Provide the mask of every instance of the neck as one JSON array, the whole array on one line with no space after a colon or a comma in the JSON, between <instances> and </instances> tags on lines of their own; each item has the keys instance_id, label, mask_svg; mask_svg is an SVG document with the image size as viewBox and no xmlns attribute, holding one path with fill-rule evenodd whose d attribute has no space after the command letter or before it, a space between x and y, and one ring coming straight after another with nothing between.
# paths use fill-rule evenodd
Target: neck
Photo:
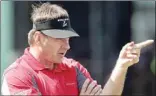
<instances>
[{"instance_id":1,"label":"neck","mask_svg":"<svg viewBox=\"0 0 156 96\"><path fill-rule=\"evenodd\" d=\"M30 47L29 51L35 59L39 62L40 62L41 65L42 63L45 67L46 68L50 69L50 70L54 69L55 66L56 65L51 62L47 61L44 55L45 54L41 54L43 53L36 47Z\"/></svg>"}]
</instances>

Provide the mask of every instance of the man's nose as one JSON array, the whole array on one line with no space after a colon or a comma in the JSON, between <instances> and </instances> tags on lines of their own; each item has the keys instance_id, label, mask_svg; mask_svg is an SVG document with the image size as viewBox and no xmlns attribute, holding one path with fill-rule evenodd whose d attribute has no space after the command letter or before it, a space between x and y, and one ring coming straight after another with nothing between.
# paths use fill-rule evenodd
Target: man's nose
<instances>
[{"instance_id":1,"label":"man's nose","mask_svg":"<svg viewBox=\"0 0 156 96\"><path fill-rule=\"evenodd\" d=\"M69 39L64 39L64 48L68 50L70 49Z\"/></svg>"},{"instance_id":2,"label":"man's nose","mask_svg":"<svg viewBox=\"0 0 156 96\"><path fill-rule=\"evenodd\" d=\"M70 48L70 44L68 43L66 43L64 47L65 47L65 49L69 50Z\"/></svg>"}]
</instances>

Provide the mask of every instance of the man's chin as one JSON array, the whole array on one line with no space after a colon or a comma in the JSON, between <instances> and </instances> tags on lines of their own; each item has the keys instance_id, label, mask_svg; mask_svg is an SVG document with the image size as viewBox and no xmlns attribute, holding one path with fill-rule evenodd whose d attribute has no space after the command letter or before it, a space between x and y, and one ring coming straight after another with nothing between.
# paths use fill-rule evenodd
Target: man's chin
<instances>
[{"instance_id":1,"label":"man's chin","mask_svg":"<svg viewBox=\"0 0 156 96\"><path fill-rule=\"evenodd\" d=\"M57 59L55 63L58 64L62 63L63 58L59 58L58 61Z\"/></svg>"}]
</instances>

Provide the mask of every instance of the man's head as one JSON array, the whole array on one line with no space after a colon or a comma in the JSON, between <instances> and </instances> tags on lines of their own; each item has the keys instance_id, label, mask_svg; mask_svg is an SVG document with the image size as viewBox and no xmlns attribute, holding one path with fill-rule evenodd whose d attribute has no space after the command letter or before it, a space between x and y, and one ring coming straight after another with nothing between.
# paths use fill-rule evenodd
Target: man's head
<instances>
[{"instance_id":1,"label":"man's head","mask_svg":"<svg viewBox=\"0 0 156 96\"><path fill-rule=\"evenodd\" d=\"M43 4L35 6L33 6L33 11L31 15L31 19L33 23L33 29L31 30L30 31L28 35L28 40L30 47L32 46L38 49L39 53L43 55L44 55L44 59L46 59L51 62L56 63L60 63L65 54L70 47L69 44L69 38L72 37L79 36L71 27L70 23L69 16L66 10L59 6L54 4L47 3L43 3Z\"/></svg>"}]
</instances>

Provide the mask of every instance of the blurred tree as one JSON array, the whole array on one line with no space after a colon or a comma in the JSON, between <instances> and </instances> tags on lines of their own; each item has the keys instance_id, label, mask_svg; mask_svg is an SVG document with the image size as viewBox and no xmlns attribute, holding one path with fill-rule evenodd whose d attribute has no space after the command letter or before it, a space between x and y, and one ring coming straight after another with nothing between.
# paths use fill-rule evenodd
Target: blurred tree
<instances>
[{"instance_id":1,"label":"blurred tree","mask_svg":"<svg viewBox=\"0 0 156 96\"><path fill-rule=\"evenodd\" d=\"M156 75L156 70L155 72L156 68L155 70L156 64L156 58L155 60L156 57L154 57L154 58L150 66L151 70L154 75Z\"/></svg>"}]
</instances>

